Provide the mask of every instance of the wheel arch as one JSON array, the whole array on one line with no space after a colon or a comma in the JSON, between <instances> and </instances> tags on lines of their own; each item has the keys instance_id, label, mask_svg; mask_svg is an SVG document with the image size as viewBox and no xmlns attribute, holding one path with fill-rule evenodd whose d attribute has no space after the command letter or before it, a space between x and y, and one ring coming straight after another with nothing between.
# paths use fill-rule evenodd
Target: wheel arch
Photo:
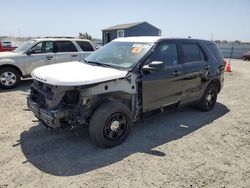
<instances>
[{"instance_id":1,"label":"wheel arch","mask_svg":"<svg viewBox=\"0 0 250 188\"><path fill-rule=\"evenodd\" d=\"M5 68L12 68L16 70L20 75L22 77L23 77L23 73L20 68L14 65L8 64L3 64L5 65L0 65L0 69Z\"/></svg>"},{"instance_id":2,"label":"wheel arch","mask_svg":"<svg viewBox=\"0 0 250 188\"><path fill-rule=\"evenodd\" d=\"M136 108L135 110L136 104L136 100L135 102L136 95L133 95L125 92L119 91L115 92L113 92L109 93L96 95L92 97L88 98L87 103L85 104L87 107L87 114L86 112L87 117L91 117L96 110L98 110L98 108L106 103L120 102L121 103L128 107L133 115L134 116L136 112ZM80 97L83 98L85 97Z\"/></svg>"},{"instance_id":3,"label":"wheel arch","mask_svg":"<svg viewBox=\"0 0 250 188\"><path fill-rule=\"evenodd\" d=\"M207 87L212 84L216 85L216 86L218 89L218 94L220 92L221 88L221 83L219 79L215 78L213 79L212 79L209 83Z\"/></svg>"}]
</instances>

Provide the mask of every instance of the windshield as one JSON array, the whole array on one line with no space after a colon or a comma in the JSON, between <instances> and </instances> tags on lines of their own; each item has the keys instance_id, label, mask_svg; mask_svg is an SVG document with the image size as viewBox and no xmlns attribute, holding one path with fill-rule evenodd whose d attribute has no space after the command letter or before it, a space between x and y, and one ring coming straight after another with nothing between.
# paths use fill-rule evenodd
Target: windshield
<instances>
[{"instance_id":1,"label":"windshield","mask_svg":"<svg viewBox=\"0 0 250 188\"><path fill-rule=\"evenodd\" d=\"M99 65L103 65L110 66L115 68L128 69L132 67L134 65L150 50L153 45L153 43L147 43L127 42L118 42L114 41L109 43L90 55L85 59L89 64L94 63Z\"/></svg>"},{"instance_id":2,"label":"windshield","mask_svg":"<svg viewBox=\"0 0 250 188\"><path fill-rule=\"evenodd\" d=\"M21 53L26 51L33 43L34 45L35 40L31 40L29 41L28 41L23 44L14 50L13 52L17 53Z\"/></svg>"}]
</instances>

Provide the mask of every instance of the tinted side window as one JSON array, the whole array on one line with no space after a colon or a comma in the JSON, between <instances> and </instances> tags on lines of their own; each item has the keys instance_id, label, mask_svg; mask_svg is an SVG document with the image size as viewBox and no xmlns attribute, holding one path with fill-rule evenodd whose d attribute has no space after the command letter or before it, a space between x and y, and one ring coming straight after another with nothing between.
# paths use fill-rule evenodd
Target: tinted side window
<instances>
[{"instance_id":1,"label":"tinted side window","mask_svg":"<svg viewBox=\"0 0 250 188\"><path fill-rule=\"evenodd\" d=\"M83 51L94 51L94 50L90 43L85 41L76 41L76 43L80 46Z\"/></svg>"},{"instance_id":2,"label":"tinted side window","mask_svg":"<svg viewBox=\"0 0 250 188\"><path fill-rule=\"evenodd\" d=\"M57 44L57 52L76 52L77 50L75 46L74 46L72 42L68 41L58 41L56 42Z\"/></svg>"},{"instance_id":3,"label":"tinted side window","mask_svg":"<svg viewBox=\"0 0 250 188\"><path fill-rule=\"evenodd\" d=\"M209 50L212 54L217 60L220 59L222 59L223 58L216 45L214 44L207 44L207 46Z\"/></svg>"},{"instance_id":4,"label":"tinted side window","mask_svg":"<svg viewBox=\"0 0 250 188\"><path fill-rule=\"evenodd\" d=\"M200 55L201 52L198 45L196 44L182 44L183 53L183 57L184 63L192 62L201 61L202 59Z\"/></svg>"},{"instance_id":5,"label":"tinted side window","mask_svg":"<svg viewBox=\"0 0 250 188\"><path fill-rule=\"evenodd\" d=\"M151 55L150 61L163 61L165 65L165 67L175 65L179 64L178 63L178 56L176 44L172 43L161 43L156 49L156 50L152 56Z\"/></svg>"}]
</instances>

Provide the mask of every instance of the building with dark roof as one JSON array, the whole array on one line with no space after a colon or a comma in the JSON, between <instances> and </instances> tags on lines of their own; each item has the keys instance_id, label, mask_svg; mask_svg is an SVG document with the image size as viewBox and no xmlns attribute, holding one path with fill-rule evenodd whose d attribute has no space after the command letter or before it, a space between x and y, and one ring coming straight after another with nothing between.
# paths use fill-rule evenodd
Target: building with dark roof
<instances>
[{"instance_id":1,"label":"building with dark roof","mask_svg":"<svg viewBox=\"0 0 250 188\"><path fill-rule=\"evenodd\" d=\"M137 23L121 24L106 28L102 30L102 40L103 44L105 44L117 38L121 37L140 36L161 36L161 30L158 28L146 22L139 22Z\"/></svg>"}]
</instances>

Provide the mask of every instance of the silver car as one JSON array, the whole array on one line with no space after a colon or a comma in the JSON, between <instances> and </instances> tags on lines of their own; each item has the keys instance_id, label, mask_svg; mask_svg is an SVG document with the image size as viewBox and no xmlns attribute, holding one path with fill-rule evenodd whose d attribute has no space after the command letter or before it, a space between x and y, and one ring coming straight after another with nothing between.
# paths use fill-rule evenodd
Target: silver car
<instances>
[{"instance_id":1,"label":"silver car","mask_svg":"<svg viewBox=\"0 0 250 188\"><path fill-rule=\"evenodd\" d=\"M34 69L41 66L53 64L58 63L74 61L81 61L87 56L94 51L93 43L88 40L83 39L63 38L42 38L31 40L25 43L11 52L0 52L0 88L8 89L16 87L22 78L29 77Z\"/></svg>"}]
</instances>

